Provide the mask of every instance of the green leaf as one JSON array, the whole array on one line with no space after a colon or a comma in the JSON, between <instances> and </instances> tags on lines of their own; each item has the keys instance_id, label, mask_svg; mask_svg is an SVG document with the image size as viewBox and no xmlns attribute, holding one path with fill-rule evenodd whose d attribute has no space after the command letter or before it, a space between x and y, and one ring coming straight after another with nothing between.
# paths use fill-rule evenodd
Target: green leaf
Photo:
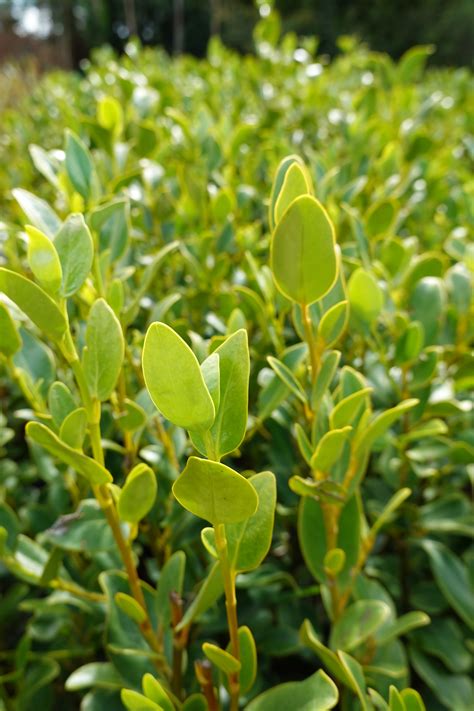
<instances>
[{"instance_id":1,"label":"green leaf","mask_svg":"<svg viewBox=\"0 0 474 711\"><path fill-rule=\"evenodd\" d=\"M453 673L469 672L472 665L472 656L465 643L465 631L457 619L438 617L423 629L418 629L411 637L417 648L431 656L436 657ZM416 613L420 615L424 613ZM401 620L407 615L404 615Z\"/></svg>"},{"instance_id":2,"label":"green leaf","mask_svg":"<svg viewBox=\"0 0 474 711\"><path fill-rule=\"evenodd\" d=\"M120 259L125 253L129 242L130 223L129 212L129 204L128 200L120 199L102 205L91 213L90 222L92 228L98 232L99 236L99 248L101 252L108 252L110 261L114 262Z\"/></svg>"},{"instance_id":3,"label":"green leaf","mask_svg":"<svg viewBox=\"0 0 474 711\"><path fill-rule=\"evenodd\" d=\"M185 701L182 707L182 711L208 711L208 705L205 697L201 694L196 693L190 695Z\"/></svg>"},{"instance_id":4,"label":"green leaf","mask_svg":"<svg viewBox=\"0 0 474 711\"><path fill-rule=\"evenodd\" d=\"M68 324L65 317L53 300L39 287L31 281L20 275L4 268L0 268L0 290L18 306L44 334L48 338L54 341L59 341L67 330Z\"/></svg>"},{"instance_id":5,"label":"green leaf","mask_svg":"<svg viewBox=\"0 0 474 711\"><path fill-rule=\"evenodd\" d=\"M341 301L328 309L321 319L318 325L318 337L324 344L325 348L328 348L335 344L343 334L347 326L349 314L348 301Z\"/></svg>"},{"instance_id":6,"label":"green leaf","mask_svg":"<svg viewBox=\"0 0 474 711\"><path fill-rule=\"evenodd\" d=\"M373 636L383 623L387 620L390 615L390 609L386 603L378 600L358 600L348 607L334 625L331 632L330 646L336 650L350 651L358 646L369 637Z\"/></svg>"},{"instance_id":7,"label":"green leaf","mask_svg":"<svg viewBox=\"0 0 474 711\"><path fill-rule=\"evenodd\" d=\"M286 210L293 201L293 200L302 195L311 194L312 188L306 168L295 161L290 166L286 172L282 186L276 201L274 213L276 223L278 223Z\"/></svg>"},{"instance_id":8,"label":"green leaf","mask_svg":"<svg viewBox=\"0 0 474 711\"><path fill-rule=\"evenodd\" d=\"M123 402L124 409L117 417L117 423L122 430L130 432L133 432L145 426L147 419L147 414L144 409L134 402L126 398Z\"/></svg>"},{"instance_id":9,"label":"green leaf","mask_svg":"<svg viewBox=\"0 0 474 711\"><path fill-rule=\"evenodd\" d=\"M348 282L348 295L351 312L360 320L370 326L379 317L384 305L384 296L382 291L374 277L371 273L361 268L357 268L352 274Z\"/></svg>"},{"instance_id":10,"label":"green leaf","mask_svg":"<svg viewBox=\"0 0 474 711\"><path fill-rule=\"evenodd\" d=\"M344 504L346 497L346 493L342 485L328 479L317 481L313 478L305 478L295 475L290 478L289 483L290 490L303 497L307 496L316 499L314 500L340 505Z\"/></svg>"},{"instance_id":11,"label":"green leaf","mask_svg":"<svg viewBox=\"0 0 474 711\"><path fill-rule=\"evenodd\" d=\"M59 218L49 205L42 199L23 189L16 189L11 192L30 222L50 238L53 239L55 235L61 227L61 222Z\"/></svg>"},{"instance_id":12,"label":"green leaf","mask_svg":"<svg viewBox=\"0 0 474 711\"><path fill-rule=\"evenodd\" d=\"M155 501L157 490L156 474L146 464L140 463L134 467L127 477L124 486L121 490L117 504L118 512L121 519L130 523L137 523L146 516L151 509Z\"/></svg>"},{"instance_id":13,"label":"green leaf","mask_svg":"<svg viewBox=\"0 0 474 711\"><path fill-rule=\"evenodd\" d=\"M91 197L94 187L95 173L91 155L82 140L70 130L66 130L65 159L65 167L70 180L74 188L87 202Z\"/></svg>"},{"instance_id":14,"label":"green leaf","mask_svg":"<svg viewBox=\"0 0 474 711\"><path fill-rule=\"evenodd\" d=\"M0 353L8 358L14 355L22 347L22 342L15 323L4 303L0 302Z\"/></svg>"},{"instance_id":15,"label":"green leaf","mask_svg":"<svg viewBox=\"0 0 474 711\"><path fill-rule=\"evenodd\" d=\"M311 459L311 468L327 474L342 455L342 448L352 431L352 427L348 426L340 429L335 429L328 432L322 437Z\"/></svg>"},{"instance_id":16,"label":"green leaf","mask_svg":"<svg viewBox=\"0 0 474 711\"><path fill-rule=\"evenodd\" d=\"M239 523L226 524L225 530L228 545L229 555L237 571L247 571L255 569L262 563L270 548L272 538L276 500L276 478L271 472L265 471L250 477L248 481L252 484L258 495L258 505L255 513L246 520Z\"/></svg>"},{"instance_id":17,"label":"green leaf","mask_svg":"<svg viewBox=\"0 0 474 711\"><path fill-rule=\"evenodd\" d=\"M61 264L55 246L45 234L36 228L30 225L26 225L25 229L29 236L27 253L29 266L34 275L44 288L49 292L54 294L58 291L61 284L62 276Z\"/></svg>"},{"instance_id":18,"label":"green leaf","mask_svg":"<svg viewBox=\"0 0 474 711\"><path fill-rule=\"evenodd\" d=\"M143 692L148 699L150 699L162 707L164 711L174 711L175 707L162 685L152 674L148 673L143 676L142 683Z\"/></svg>"},{"instance_id":19,"label":"green leaf","mask_svg":"<svg viewBox=\"0 0 474 711\"><path fill-rule=\"evenodd\" d=\"M97 106L97 116L99 125L112 132L115 137L119 136L122 130L123 124L123 112L122 107L118 100L111 96L104 96L99 99Z\"/></svg>"},{"instance_id":20,"label":"green leaf","mask_svg":"<svg viewBox=\"0 0 474 711\"><path fill-rule=\"evenodd\" d=\"M356 448L359 452L368 451L376 440L384 434L389 429L392 424L404 414L415 407L420 401L416 399L408 399L375 417L365 429L361 433L356 444Z\"/></svg>"},{"instance_id":21,"label":"green leaf","mask_svg":"<svg viewBox=\"0 0 474 711\"><path fill-rule=\"evenodd\" d=\"M220 565L220 561L216 561L203 582L196 596L187 609L181 621L174 629L178 632L190 625L193 621L198 619L220 598L224 591L224 585Z\"/></svg>"},{"instance_id":22,"label":"green leaf","mask_svg":"<svg viewBox=\"0 0 474 711\"><path fill-rule=\"evenodd\" d=\"M110 473L99 463L65 444L50 430L45 426L36 422L29 422L26 427L26 433L28 437L48 451L51 454L81 474L92 484L96 485L105 484L112 481Z\"/></svg>"},{"instance_id":23,"label":"green leaf","mask_svg":"<svg viewBox=\"0 0 474 711\"><path fill-rule=\"evenodd\" d=\"M113 665L108 662L92 662L84 665L75 670L65 681L65 690L73 692L92 687L96 688L113 689L120 689L123 685L123 681Z\"/></svg>"},{"instance_id":24,"label":"green leaf","mask_svg":"<svg viewBox=\"0 0 474 711\"><path fill-rule=\"evenodd\" d=\"M257 671L257 652L255 642L252 634L250 630L247 626L241 626L238 630L240 653L240 658L241 666L239 678L240 684L240 690L242 694L246 694L251 688L255 682ZM228 650L231 647L229 642Z\"/></svg>"},{"instance_id":25,"label":"green leaf","mask_svg":"<svg viewBox=\"0 0 474 711\"><path fill-rule=\"evenodd\" d=\"M218 412L220 401L220 361L218 353L212 353L209 357L205 359L201 365L201 369L206 386L213 401L215 412Z\"/></svg>"},{"instance_id":26,"label":"green leaf","mask_svg":"<svg viewBox=\"0 0 474 711\"><path fill-rule=\"evenodd\" d=\"M370 237L376 237L381 234L388 233L391 229L395 220L396 214L396 207L394 202L390 200L382 200L371 205L367 213L367 232Z\"/></svg>"},{"instance_id":27,"label":"green leaf","mask_svg":"<svg viewBox=\"0 0 474 711\"><path fill-rule=\"evenodd\" d=\"M55 157L53 157L52 152L48 152L39 146L31 143L28 147L31 158L35 167L57 190L62 190L58 176L61 164L59 160Z\"/></svg>"},{"instance_id":28,"label":"green leaf","mask_svg":"<svg viewBox=\"0 0 474 711\"><path fill-rule=\"evenodd\" d=\"M128 325L132 323L138 313L142 298L147 294L155 280L160 266L167 255L174 251L180 246L180 242L175 241L164 246L154 257L152 261L146 268L144 273L142 273L139 283L134 290L132 301L124 312L123 319L124 324Z\"/></svg>"},{"instance_id":29,"label":"green leaf","mask_svg":"<svg viewBox=\"0 0 474 711\"><path fill-rule=\"evenodd\" d=\"M332 428L337 429L353 424L362 410L367 408L369 404L369 396L373 389L369 387L363 388L354 392L336 404L330 415L330 424Z\"/></svg>"},{"instance_id":30,"label":"green leaf","mask_svg":"<svg viewBox=\"0 0 474 711\"><path fill-rule=\"evenodd\" d=\"M212 354L219 356L219 368L220 390L219 406L216 410L215 420L210 430L210 434L214 448L214 452L208 452L205 441L191 432L193 442L202 454L218 459L232 452L241 444L246 430L248 414L248 394L250 366L247 333L244 329L240 329L227 338Z\"/></svg>"},{"instance_id":31,"label":"green leaf","mask_svg":"<svg viewBox=\"0 0 474 711\"><path fill-rule=\"evenodd\" d=\"M474 690L474 686L471 678L467 675L447 673L443 666L423 654L413 646L410 651L410 659L417 674L435 694L446 708L453 711L472 711L472 701Z\"/></svg>"},{"instance_id":32,"label":"green leaf","mask_svg":"<svg viewBox=\"0 0 474 711\"><path fill-rule=\"evenodd\" d=\"M329 387L337 369L340 360L341 354L339 351L328 351L323 355L321 368L314 383L311 396L311 405L313 410L316 411L321 400Z\"/></svg>"},{"instance_id":33,"label":"green leaf","mask_svg":"<svg viewBox=\"0 0 474 711\"><path fill-rule=\"evenodd\" d=\"M57 427L61 426L64 420L69 414L75 410L77 406L73 397L69 389L63 382L55 381L48 390L48 406L54 423Z\"/></svg>"},{"instance_id":34,"label":"green leaf","mask_svg":"<svg viewBox=\"0 0 474 711\"><path fill-rule=\"evenodd\" d=\"M275 709L298 709L298 711L323 711L334 708L338 701L339 694L336 686L324 671L320 670L302 682L290 682L279 685L259 695L248 704L246 711L275 711Z\"/></svg>"},{"instance_id":35,"label":"green leaf","mask_svg":"<svg viewBox=\"0 0 474 711\"><path fill-rule=\"evenodd\" d=\"M382 630L377 636L377 641L380 646L386 644L400 636L404 635L413 630L430 624L430 618L426 613L419 611L413 611L403 615L393 622L384 626Z\"/></svg>"},{"instance_id":36,"label":"green leaf","mask_svg":"<svg viewBox=\"0 0 474 711\"><path fill-rule=\"evenodd\" d=\"M175 424L190 430L207 431L215 420L215 410L213 402L205 383L197 358L181 337L167 325L158 322L151 325L147 332L143 349L143 371L146 385L151 398L156 406L166 418Z\"/></svg>"},{"instance_id":37,"label":"green leaf","mask_svg":"<svg viewBox=\"0 0 474 711\"><path fill-rule=\"evenodd\" d=\"M161 569L160 576L158 581L156 603L157 611L157 615L159 622L159 630L162 632L169 627L171 619L170 593L174 593L181 595L183 586L186 561L186 557L184 551L176 551L170 557Z\"/></svg>"},{"instance_id":38,"label":"green leaf","mask_svg":"<svg viewBox=\"0 0 474 711\"><path fill-rule=\"evenodd\" d=\"M223 464L194 457L190 457L182 473L173 485L173 494L182 506L194 514L216 525L220 523L235 523L245 520L255 513L258 503L258 497L255 489L250 482L241 475Z\"/></svg>"},{"instance_id":39,"label":"green leaf","mask_svg":"<svg viewBox=\"0 0 474 711\"><path fill-rule=\"evenodd\" d=\"M289 390L282 380L278 378L275 374L262 389L259 395L258 402L258 417L263 420L270 416L279 406L289 394ZM281 357L281 362L293 372L298 368L305 358L307 353L307 346L304 342L293 346L285 350Z\"/></svg>"},{"instance_id":40,"label":"green leaf","mask_svg":"<svg viewBox=\"0 0 474 711\"><path fill-rule=\"evenodd\" d=\"M122 366L124 354L124 340L121 326L113 311L104 299L98 299L93 305L90 311L87 323L85 338L85 347L83 353L83 362L84 372L91 395L101 401L108 399L115 388Z\"/></svg>"},{"instance_id":41,"label":"green leaf","mask_svg":"<svg viewBox=\"0 0 474 711\"><path fill-rule=\"evenodd\" d=\"M163 711L162 707L139 693L128 689L122 689L121 694L121 700L128 711Z\"/></svg>"},{"instance_id":42,"label":"green leaf","mask_svg":"<svg viewBox=\"0 0 474 711\"><path fill-rule=\"evenodd\" d=\"M424 540L420 543L429 557L432 571L437 584L444 596L470 629L474 631L474 601L467 568L455 554L442 544L431 540Z\"/></svg>"},{"instance_id":43,"label":"green leaf","mask_svg":"<svg viewBox=\"0 0 474 711\"><path fill-rule=\"evenodd\" d=\"M66 298L71 296L80 289L90 272L92 267L94 249L91 235L82 215L73 213L66 220L61 227L54 241L54 245L58 254L62 269L62 281L60 294Z\"/></svg>"},{"instance_id":44,"label":"green leaf","mask_svg":"<svg viewBox=\"0 0 474 711\"><path fill-rule=\"evenodd\" d=\"M393 495L383 510L374 523L371 528L371 535L375 536L382 527L391 519L392 515L396 510L411 494L411 490L407 488L402 488Z\"/></svg>"},{"instance_id":45,"label":"green leaf","mask_svg":"<svg viewBox=\"0 0 474 711\"><path fill-rule=\"evenodd\" d=\"M74 449L81 450L87 427L87 414L84 408L77 408L68 414L63 421L60 426L59 436L62 441Z\"/></svg>"},{"instance_id":46,"label":"green leaf","mask_svg":"<svg viewBox=\"0 0 474 711\"><path fill-rule=\"evenodd\" d=\"M291 371L284 363L271 356L267 356L267 361L278 377L299 400L305 404L308 402L303 388Z\"/></svg>"},{"instance_id":47,"label":"green leaf","mask_svg":"<svg viewBox=\"0 0 474 711\"><path fill-rule=\"evenodd\" d=\"M98 503L93 499L83 499L80 503L76 512L59 517L55 523L42 534L46 541L67 551L80 552L90 555L97 552L114 550L115 544L112 532Z\"/></svg>"},{"instance_id":48,"label":"green leaf","mask_svg":"<svg viewBox=\"0 0 474 711\"><path fill-rule=\"evenodd\" d=\"M276 227L272 237L271 252L271 265L275 281L279 289L287 298L302 304L310 304L322 298L330 289L336 280L338 265L336 256L334 228L326 212L320 203L313 196L305 195L293 201Z\"/></svg>"},{"instance_id":49,"label":"green leaf","mask_svg":"<svg viewBox=\"0 0 474 711\"><path fill-rule=\"evenodd\" d=\"M127 594L131 593L129 584L126 574L116 571L110 570L99 574L99 583L107 598L106 603L107 615L105 621L105 633L104 646L110 659L126 682L135 688L139 688L144 674L148 672L152 673L156 671L153 661L154 655L137 624L118 608L115 599L116 594L120 592ZM140 586L143 594L152 625L156 627L157 621L154 614L156 601L156 593L151 587L142 582Z\"/></svg>"},{"instance_id":50,"label":"green leaf","mask_svg":"<svg viewBox=\"0 0 474 711\"><path fill-rule=\"evenodd\" d=\"M326 578L324 567L324 559L327 552L326 532L322 508L320 502L310 497L305 497L300 504L298 514L298 536L303 556L308 569L318 582L325 582ZM338 577L342 588L350 578L350 571L357 561L359 553L360 539L360 511L356 496L352 496L348 501L344 502L339 519L339 528L337 540L337 547L345 551L346 558L345 565ZM317 530L319 535L314 535Z\"/></svg>"},{"instance_id":51,"label":"green leaf","mask_svg":"<svg viewBox=\"0 0 474 711\"><path fill-rule=\"evenodd\" d=\"M313 449L311 444L307 436L302 427L299 423L296 423L295 428L295 434L299 449L308 466L310 466L311 458L313 454Z\"/></svg>"},{"instance_id":52,"label":"green leaf","mask_svg":"<svg viewBox=\"0 0 474 711\"><path fill-rule=\"evenodd\" d=\"M309 620L306 619L303 623L300 630L301 641L315 653L333 677L348 686L352 691L356 691L357 687L351 676L347 671L336 654L321 643L314 630Z\"/></svg>"},{"instance_id":53,"label":"green leaf","mask_svg":"<svg viewBox=\"0 0 474 711\"><path fill-rule=\"evenodd\" d=\"M276 203L282 188L286 174L293 164L297 164L301 169L306 171L306 168L301 158L297 155L289 155L281 161L277 169L273 183L271 192L269 210L269 219L270 229L273 230L276 221L275 218L275 211ZM310 185L311 184L311 180L308 174L306 174ZM306 192L312 192L311 188L310 190Z\"/></svg>"},{"instance_id":54,"label":"green leaf","mask_svg":"<svg viewBox=\"0 0 474 711\"><path fill-rule=\"evenodd\" d=\"M139 625L143 623L146 619L146 613L139 603L131 596L125 593L119 592L115 596L115 600L117 607L131 619Z\"/></svg>"},{"instance_id":55,"label":"green leaf","mask_svg":"<svg viewBox=\"0 0 474 711\"><path fill-rule=\"evenodd\" d=\"M241 663L228 652L211 643L203 643L202 649L206 657L220 670L227 674L232 674L240 671L241 667Z\"/></svg>"},{"instance_id":56,"label":"green leaf","mask_svg":"<svg viewBox=\"0 0 474 711\"><path fill-rule=\"evenodd\" d=\"M415 689L408 688L401 691L400 695L405 707L405 711L426 711L426 708L420 695Z\"/></svg>"},{"instance_id":57,"label":"green leaf","mask_svg":"<svg viewBox=\"0 0 474 711\"><path fill-rule=\"evenodd\" d=\"M397 72L400 82L412 84L419 79L424 69L427 60L435 51L435 45L420 45L412 47L405 52L399 61Z\"/></svg>"},{"instance_id":58,"label":"green leaf","mask_svg":"<svg viewBox=\"0 0 474 711\"><path fill-rule=\"evenodd\" d=\"M337 655L344 670L351 682L351 685L359 699L362 711L371 711L371 710L367 702L366 691L366 684L362 667L356 659L342 651L338 651Z\"/></svg>"}]
</instances>

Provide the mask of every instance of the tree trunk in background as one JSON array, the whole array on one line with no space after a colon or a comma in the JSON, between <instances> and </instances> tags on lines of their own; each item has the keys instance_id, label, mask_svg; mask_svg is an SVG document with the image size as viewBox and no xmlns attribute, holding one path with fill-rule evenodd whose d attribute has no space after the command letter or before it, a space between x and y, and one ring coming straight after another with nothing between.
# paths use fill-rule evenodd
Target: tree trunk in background
<instances>
[{"instance_id":1,"label":"tree trunk in background","mask_svg":"<svg viewBox=\"0 0 474 711\"><path fill-rule=\"evenodd\" d=\"M76 67L82 58L81 43L77 34L74 13L74 0L65 0L62 4L62 19L64 30L63 39L64 37L65 54L67 58L68 62L71 67Z\"/></svg>"},{"instance_id":2,"label":"tree trunk in background","mask_svg":"<svg viewBox=\"0 0 474 711\"><path fill-rule=\"evenodd\" d=\"M173 53L176 55L182 54L184 49L185 30L184 19L184 10L185 0L173 0Z\"/></svg>"},{"instance_id":3,"label":"tree trunk in background","mask_svg":"<svg viewBox=\"0 0 474 711\"><path fill-rule=\"evenodd\" d=\"M220 35L222 14L221 16L221 0L210 0L210 33L211 37L215 35Z\"/></svg>"},{"instance_id":4,"label":"tree trunk in background","mask_svg":"<svg viewBox=\"0 0 474 711\"><path fill-rule=\"evenodd\" d=\"M124 5L125 19L126 24L129 31L130 35L137 36L138 34L138 29L136 12L134 0L123 0Z\"/></svg>"}]
</instances>

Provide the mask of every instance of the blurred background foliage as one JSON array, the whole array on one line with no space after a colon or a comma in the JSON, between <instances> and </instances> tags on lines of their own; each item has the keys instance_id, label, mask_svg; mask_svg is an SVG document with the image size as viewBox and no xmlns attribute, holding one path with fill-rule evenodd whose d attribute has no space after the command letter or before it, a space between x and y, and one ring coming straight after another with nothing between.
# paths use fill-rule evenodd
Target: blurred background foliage
<instances>
[{"instance_id":1,"label":"blurred background foliage","mask_svg":"<svg viewBox=\"0 0 474 711\"><path fill-rule=\"evenodd\" d=\"M249 0L62 0L0 0L0 60L28 52L35 54L43 65L77 66L97 46L109 44L120 52L131 35L137 35L144 44L161 45L172 53L186 52L199 56L204 56L210 36L217 34L227 46L241 52L252 52L252 31L258 19L258 4L262 13L268 12L272 3ZM470 0L317 0L277 0L274 4L281 16L283 31L319 38L321 52L332 56L338 52L337 38L345 34L356 35L377 51L383 51L398 59L411 45L433 43L438 50L431 61L443 65L472 65L474 38L474 2Z\"/></svg>"}]
</instances>

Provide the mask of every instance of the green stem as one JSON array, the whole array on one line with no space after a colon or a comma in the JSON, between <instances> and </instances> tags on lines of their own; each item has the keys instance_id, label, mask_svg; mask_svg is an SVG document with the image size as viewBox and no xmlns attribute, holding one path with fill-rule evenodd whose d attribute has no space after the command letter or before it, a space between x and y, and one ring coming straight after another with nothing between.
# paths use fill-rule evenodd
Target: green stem
<instances>
[{"instance_id":1,"label":"green stem","mask_svg":"<svg viewBox=\"0 0 474 711\"><path fill-rule=\"evenodd\" d=\"M307 342L309 351L311 367L311 379L313 385L320 369L319 360L319 356L316 342L314 336L312 324L309 310L309 306L305 304L301 304L302 316L306 342Z\"/></svg>"},{"instance_id":2,"label":"green stem","mask_svg":"<svg viewBox=\"0 0 474 711\"><path fill-rule=\"evenodd\" d=\"M227 543L224 524L218 524L214 526L216 546L221 566L224 584L226 603L226 609L231 649L232 655L238 660L240 660L240 650L238 630L237 605L235 590L235 571L230 563L228 553ZM240 684L239 673L229 674L229 683L231 698L231 711L236 711L239 706Z\"/></svg>"}]
</instances>

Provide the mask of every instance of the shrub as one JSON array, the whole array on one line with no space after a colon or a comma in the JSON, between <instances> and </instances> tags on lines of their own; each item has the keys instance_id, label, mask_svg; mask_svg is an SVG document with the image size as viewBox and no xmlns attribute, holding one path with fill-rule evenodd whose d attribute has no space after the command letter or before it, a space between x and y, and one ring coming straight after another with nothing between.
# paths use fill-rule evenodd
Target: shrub
<instances>
[{"instance_id":1,"label":"shrub","mask_svg":"<svg viewBox=\"0 0 474 711\"><path fill-rule=\"evenodd\" d=\"M397 63L346 42L346 54L326 68L290 36L275 40L271 17L256 30L259 57L241 59L213 41L207 62L184 58L175 61L131 44L121 60L102 50L81 79L61 74L46 76L18 112L5 110L3 185L15 188L4 208L4 266L0 268L3 425L0 482L2 672L0 704L5 708L158 709L274 708L413 709L429 709L470 708L469 653L464 641L474 618L469 586L469 477L472 473L472 243L468 240L469 144L464 112L471 79L467 71L421 73L428 51L414 48Z\"/></svg>"}]
</instances>

